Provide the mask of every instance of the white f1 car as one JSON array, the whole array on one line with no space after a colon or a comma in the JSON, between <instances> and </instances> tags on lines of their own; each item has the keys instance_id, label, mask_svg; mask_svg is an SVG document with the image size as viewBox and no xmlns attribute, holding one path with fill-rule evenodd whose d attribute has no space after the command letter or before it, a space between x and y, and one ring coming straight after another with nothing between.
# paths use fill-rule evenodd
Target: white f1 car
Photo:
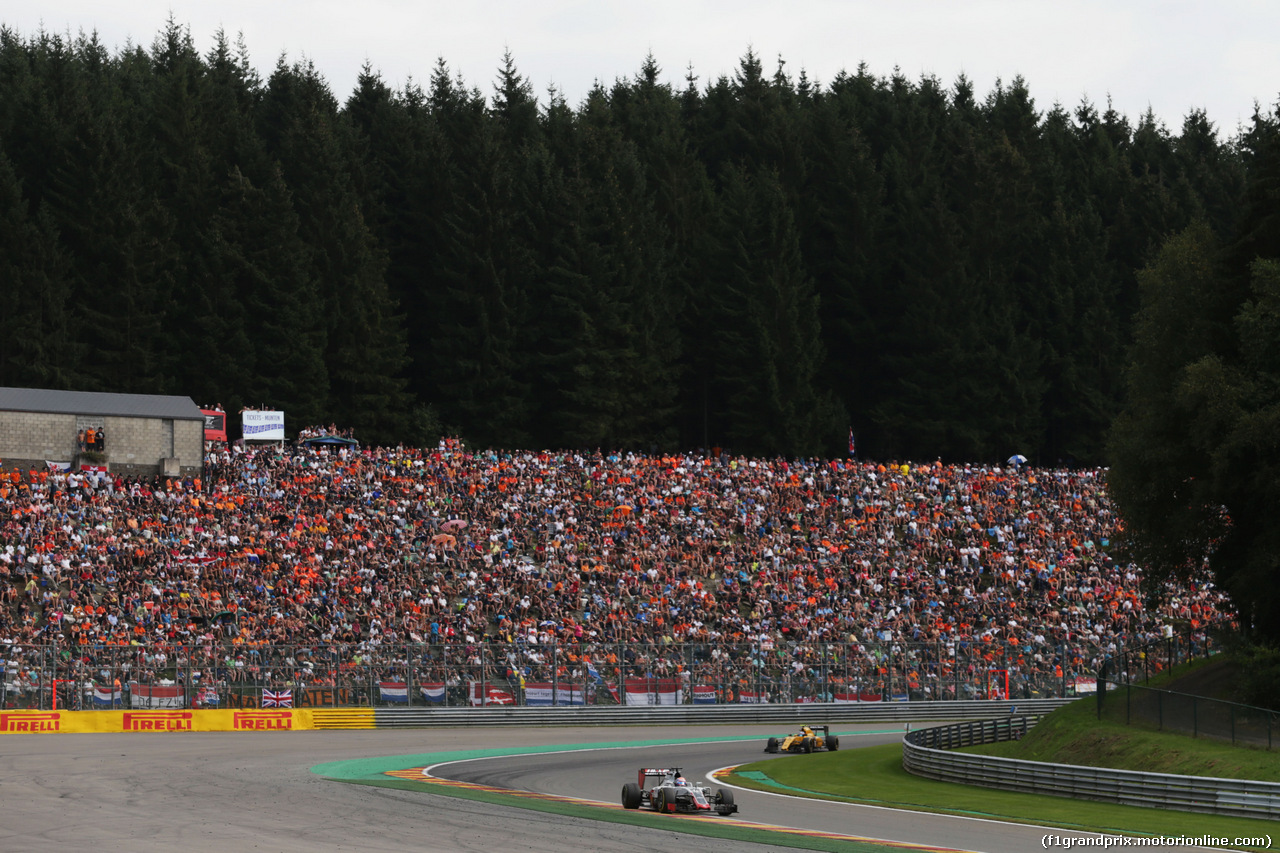
<instances>
[{"instance_id":1,"label":"white f1 car","mask_svg":"<svg viewBox=\"0 0 1280 853\"><path fill-rule=\"evenodd\" d=\"M680 768L643 768L638 771L638 781L624 784L622 791L622 805L627 809L638 809L645 806L662 813L695 813L712 811L721 815L729 815L737 812L732 790L722 788L713 796L709 788L689 783L683 776Z\"/></svg>"}]
</instances>

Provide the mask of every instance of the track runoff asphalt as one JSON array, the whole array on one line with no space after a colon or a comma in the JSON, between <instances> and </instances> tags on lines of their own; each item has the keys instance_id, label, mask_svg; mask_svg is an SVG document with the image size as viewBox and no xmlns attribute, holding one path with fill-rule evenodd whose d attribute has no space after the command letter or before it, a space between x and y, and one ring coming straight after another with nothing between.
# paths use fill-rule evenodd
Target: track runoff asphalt
<instances>
[{"instance_id":1,"label":"track runoff asphalt","mask_svg":"<svg viewBox=\"0 0 1280 853\"><path fill-rule=\"evenodd\" d=\"M638 815L621 810L619 792L640 766L681 766L692 778L703 779L717 769L762 759L764 741L778 726L699 727L588 727L383 730L359 732L205 733L163 735L6 735L0 742L0 848L8 853L47 851L53 843L137 851L405 851L596 851L607 852L691 849L710 853L800 849L868 851L906 846L1001 853L1023 853L1042 848L1044 828L796 798L748 790L734 791L740 810L734 817ZM845 748L897 741L902 731L876 725L836 727ZM403 788L334 782L343 776L360 783L425 767L437 778L468 784L410 783ZM487 795L473 786L530 792L538 796ZM637 825L613 821L620 814L639 818Z\"/></svg>"}]
</instances>

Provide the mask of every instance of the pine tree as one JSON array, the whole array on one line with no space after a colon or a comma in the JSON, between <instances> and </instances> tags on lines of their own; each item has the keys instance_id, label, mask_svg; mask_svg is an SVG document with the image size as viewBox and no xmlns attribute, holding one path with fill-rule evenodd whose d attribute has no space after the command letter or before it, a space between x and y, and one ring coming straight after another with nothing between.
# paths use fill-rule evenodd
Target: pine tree
<instances>
[{"instance_id":1,"label":"pine tree","mask_svg":"<svg viewBox=\"0 0 1280 853\"><path fill-rule=\"evenodd\" d=\"M56 233L49 218L41 209L34 218L28 215L20 184L8 160L0 153L0 303L6 306L6 333L0 340L0 386L58 388L72 388L80 379L75 373L78 361L69 304L69 265L58 243Z\"/></svg>"},{"instance_id":2,"label":"pine tree","mask_svg":"<svg viewBox=\"0 0 1280 853\"><path fill-rule=\"evenodd\" d=\"M272 140L298 217L298 234L311 249L309 270L325 317L324 360L330 388L326 409L333 420L354 427L364 440L378 442L398 441L408 433L410 405L402 372L406 363L403 323L385 282L386 256L366 224L352 178L350 154L355 144L348 126L340 122L329 88L309 64L285 68L282 63L271 77L265 94L263 114L267 138Z\"/></svg>"},{"instance_id":3,"label":"pine tree","mask_svg":"<svg viewBox=\"0 0 1280 853\"><path fill-rule=\"evenodd\" d=\"M776 172L752 178L735 168L725 176L724 278L717 282L718 291L710 295L720 322L707 331L715 340L719 360L715 377L723 403L720 413L725 433L736 451L755 454L815 455L828 445L845 420L831 394L815 385L822 359L818 298L801 260L793 216Z\"/></svg>"}]
</instances>

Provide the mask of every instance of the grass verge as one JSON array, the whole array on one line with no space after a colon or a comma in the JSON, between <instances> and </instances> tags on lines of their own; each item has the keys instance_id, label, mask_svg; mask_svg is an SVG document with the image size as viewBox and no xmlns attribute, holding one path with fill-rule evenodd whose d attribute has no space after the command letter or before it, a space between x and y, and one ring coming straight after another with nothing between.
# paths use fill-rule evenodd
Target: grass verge
<instances>
[{"instance_id":1,"label":"grass verge","mask_svg":"<svg viewBox=\"0 0 1280 853\"><path fill-rule=\"evenodd\" d=\"M1280 753L1214 740L1097 719L1095 700L1086 699L1058 709L1035 726L1023 740L972 747L964 751L1016 759L1174 774L1280 782Z\"/></svg>"},{"instance_id":2,"label":"grass verge","mask_svg":"<svg viewBox=\"0 0 1280 853\"><path fill-rule=\"evenodd\" d=\"M1206 815L987 789L925 779L911 775L902 768L902 746L895 744L804 756L791 756L737 767L730 781L748 788L893 808L970 816L1105 833L1160 836L1212 836L1224 838L1275 836L1276 825L1273 821ZM1266 849L1242 845L1239 849Z\"/></svg>"}]
</instances>

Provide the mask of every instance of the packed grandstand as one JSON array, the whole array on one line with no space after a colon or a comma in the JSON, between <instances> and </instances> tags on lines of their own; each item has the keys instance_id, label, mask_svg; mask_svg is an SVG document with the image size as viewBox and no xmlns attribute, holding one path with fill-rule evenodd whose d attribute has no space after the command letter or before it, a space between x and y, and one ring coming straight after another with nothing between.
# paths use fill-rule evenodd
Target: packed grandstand
<instances>
[{"instance_id":1,"label":"packed grandstand","mask_svg":"<svg viewBox=\"0 0 1280 853\"><path fill-rule=\"evenodd\" d=\"M1104 657L1174 632L1185 644L1204 644L1208 628L1226 618L1226 599L1208 582L1143 594L1141 569L1115 557L1116 525L1102 470L732 457L728 455L473 451L444 440L433 449L218 445L207 455L204 479L144 479L60 471L5 472L0 482L0 655L4 660L3 707L50 707L61 685L63 707L211 707L310 704L527 704L857 701L1052 696L1087 690Z\"/></svg>"}]
</instances>

